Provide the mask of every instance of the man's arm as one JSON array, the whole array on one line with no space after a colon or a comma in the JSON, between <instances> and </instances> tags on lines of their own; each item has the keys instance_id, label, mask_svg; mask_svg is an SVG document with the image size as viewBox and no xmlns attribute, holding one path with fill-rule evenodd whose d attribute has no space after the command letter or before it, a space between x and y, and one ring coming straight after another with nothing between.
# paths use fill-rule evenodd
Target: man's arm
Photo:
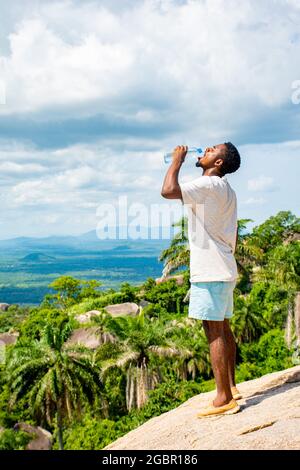
<instances>
[{"instance_id":1,"label":"man's arm","mask_svg":"<svg viewBox=\"0 0 300 470\"><path fill-rule=\"evenodd\" d=\"M187 146L179 146L175 148L173 154L173 158L172 163L169 168L165 177L162 188L161 193L162 196L167 199L182 199L182 195L179 183L178 182L178 177L180 169L184 161L188 148Z\"/></svg>"}]
</instances>

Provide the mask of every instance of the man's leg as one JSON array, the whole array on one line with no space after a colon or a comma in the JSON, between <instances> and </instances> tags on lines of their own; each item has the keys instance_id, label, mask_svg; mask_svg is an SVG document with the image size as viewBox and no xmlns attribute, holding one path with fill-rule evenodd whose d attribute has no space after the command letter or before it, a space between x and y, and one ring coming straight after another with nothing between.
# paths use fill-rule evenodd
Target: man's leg
<instances>
[{"instance_id":1,"label":"man's leg","mask_svg":"<svg viewBox=\"0 0 300 470\"><path fill-rule=\"evenodd\" d=\"M236 354L236 345L234 336L230 327L229 319L225 319L224 322L224 328L225 338L227 346L228 356L228 367L229 379L230 387L235 387L236 385L235 380L235 376Z\"/></svg>"},{"instance_id":2,"label":"man's leg","mask_svg":"<svg viewBox=\"0 0 300 470\"><path fill-rule=\"evenodd\" d=\"M233 399L230 387L229 374L229 366L228 368L229 358L228 349L226 341L225 332L224 321L210 321L204 320L203 323L204 329L209 342L211 363L216 383L217 391L217 396L213 402L214 406L221 406L229 403Z\"/></svg>"}]
</instances>

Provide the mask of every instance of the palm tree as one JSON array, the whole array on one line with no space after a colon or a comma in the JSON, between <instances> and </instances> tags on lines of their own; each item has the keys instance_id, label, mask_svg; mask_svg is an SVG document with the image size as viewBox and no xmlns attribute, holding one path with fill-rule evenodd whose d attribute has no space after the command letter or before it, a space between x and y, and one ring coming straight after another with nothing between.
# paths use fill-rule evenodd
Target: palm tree
<instances>
[{"instance_id":1,"label":"palm tree","mask_svg":"<svg viewBox=\"0 0 300 470\"><path fill-rule=\"evenodd\" d=\"M164 262L163 277L164 278L171 274L175 272L180 268L185 266L187 267L189 266L190 254L188 242L187 227L187 217L183 217L177 222L172 224L172 227L179 227L180 229L174 236L169 247L167 249L163 250L159 258L159 260Z\"/></svg>"},{"instance_id":2,"label":"palm tree","mask_svg":"<svg viewBox=\"0 0 300 470\"><path fill-rule=\"evenodd\" d=\"M47 324L40 341L22 342L17 343L13 350L7 366L7 373L11 391L10 407L15 405L18 399L26 395L33 414L37 419L52 426L56 418L58 434L59 448L63 450L63 436L62 431L64 418L71 420L74 413L78 414L86 402L97 403L101 388L101 382L99 378L99 371L93 362L91 352L81 347L67 346L66 341L70 336L72 329L68 322L56 327Z\"/></svg>"},{"instance_id":3,"label":"palm tree","mask_svg":"<svg viewBox=\"0 0 300 470\"><path fill-rule=\"evenodd\" d=\"M112 320L111 314L107 313L103 308L100 314L101 315L93 316L92 321L97 325L97 329L95 333L99 338L101 343L102 344L111 343L115 343L117 340L116 336L114 336L111 331L113 327L111 327Z\"/></svg>"},{"instance_id":4,"label":"palm tree","mask_svg":"<svg viewBox=\"0 0 300 470\"><path fill-rule=\"evenodd\" d=\"M297 242L293 242L287 245L279 245L276 247L269 253L267 263L256 277L257 280L275 280L278 285L287 287L290 290L294 291L300 287L300 279L299 274L297 271L297 266L299 270L300 248L300 244Z\"/></svg>"},{"instance_id":5,"label":"palm tree","mask_svg":"<svg viewBox=\"0 0 300 470\"><path fill-rule=\"evenodd\" d=\"M256 240L252 235L248 233L244 233L248 223L254 221L251 219L239 219L238 222L238 238L236 247L235 252L235 257L237 264L238 270L241 277L240 282L243 278L245 283L248 287L251 285L251 277L253 265L259 266L262 260L263 252L261 248L257 245Z\"/></svg>"},{"instance_id":6,"label":"palm tree","mask_svg":"<svg viewBox=\"0 0 300 470\"><path fill-rule=\"evenodd\" d=\"M233 317L231 325L234 335L236 339L239 344L246 342L251 342L259 338L261 334L267 330L267 326L266 322L260 313L256 311L255 306L253 306L250 295L238 295L236 298L236 304L235 313Z\"/></svg>"},{"instance_id":7,"label":"palm tree","mask_svg":"<svg viewBox=\"0 0 300 470\"><path fill-rule=\"evenodd\" d=\"M143 312L141 312L138 317L120 317L114 320L110 327L114 329L113 334L117 336L118 340L117 345L120 348L115 357L104 360L100 363L103 380L110 369L117 368L126 373L126 405L128 410L135 408L141 408L147 402L149 390L154 389L157 383L162 382L162 376L160 368L156 363L166 357L174 357L182 355L182 352L172 343L166 339L161 323L154 321L145 320ZM101 355L101 346L99 350L99 355Z\"/></svg>"},{"instance_id":8,"label":"palm tree","mask_svg":"<svg viewBox=\"0 0 300 470\"><path fill-rule=\"evenodd\" d=\"M279 245L272 250L268 257L268 262L257 276L258 279L266 280L270 280L280 286L284 286L287 292L287 298L288 302L287 311L287 316L285 334L287 344L289 348L294 340L297 348L299 347L298 343L300 343L299 328L299 318L298 320L299 310L298 302L300 287L300 262L300 245L298 240Z\"/></svg>"},{"instance_id":9,"label":"palm tree","mask_svg":"<svg viewBox=\"0 0 300 470\"><path fill-rule=\"evenodd\" d=\"M185 317L185 318L179 321L173 319L165 329L167 337L170 336L181 351L181 356L176 359L175 363L177 367L177 377L181 380L186 380L189 378L195 379L198 375L205 375L209 376L211 372L209 349L205 334L203 328L198 325L194 319Z\"/></svg>"}]
</instances>

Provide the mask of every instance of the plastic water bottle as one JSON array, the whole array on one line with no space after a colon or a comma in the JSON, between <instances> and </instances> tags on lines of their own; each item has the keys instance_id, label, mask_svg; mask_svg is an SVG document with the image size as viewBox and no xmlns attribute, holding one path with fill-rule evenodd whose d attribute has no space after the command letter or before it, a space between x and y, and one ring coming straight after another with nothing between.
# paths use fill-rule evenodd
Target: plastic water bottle
<instances>
[{"instance_id":1,"label":"plastic water bottle","mask_svg":"<svg viewBox=\"0 0 300 470\"><path fill-rule=\"evenodd\" d=\"M187 152L186 156L196 158L194 159L198 159L200 154L202 153L202 148L190 147ZM173 152L169 152L171 153L166 153L164 156L164 162L167 164L171 162L173 158L173 156L172 158Z\"/></svg>"}]
</instances>

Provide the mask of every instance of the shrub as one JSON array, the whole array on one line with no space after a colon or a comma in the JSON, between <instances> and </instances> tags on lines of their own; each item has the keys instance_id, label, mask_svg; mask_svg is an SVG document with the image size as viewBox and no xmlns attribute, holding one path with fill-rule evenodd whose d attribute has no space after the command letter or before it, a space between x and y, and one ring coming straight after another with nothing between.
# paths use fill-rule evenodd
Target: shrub
<instances>
[{"instance_id":1,"label":"shrub","mask_svg":"<svg viewBox=\"0 0 300 470\"><path fill-rule=\"evenodd\" d=\"M285 369L293 366L290 350L287 347L284 340L284 332L278 329L274 329L260 337L259 342L241 345L241 349L240 351L243 363L239 365L237 375L238 381L248 380L254 378L276 371Z\"/></svg>"},{"instance_id":2,"label":"shrub","mask_svg":"<svg viewBox=\"0 0 300 470\"><path fill-rule=\"evenodd\" d=\"M11 429L3 430L0 434L0 450L24 450L27 444L32 440L32 436L25 432L21 431L15 431Z\"/></svg>"}]
</instances>

